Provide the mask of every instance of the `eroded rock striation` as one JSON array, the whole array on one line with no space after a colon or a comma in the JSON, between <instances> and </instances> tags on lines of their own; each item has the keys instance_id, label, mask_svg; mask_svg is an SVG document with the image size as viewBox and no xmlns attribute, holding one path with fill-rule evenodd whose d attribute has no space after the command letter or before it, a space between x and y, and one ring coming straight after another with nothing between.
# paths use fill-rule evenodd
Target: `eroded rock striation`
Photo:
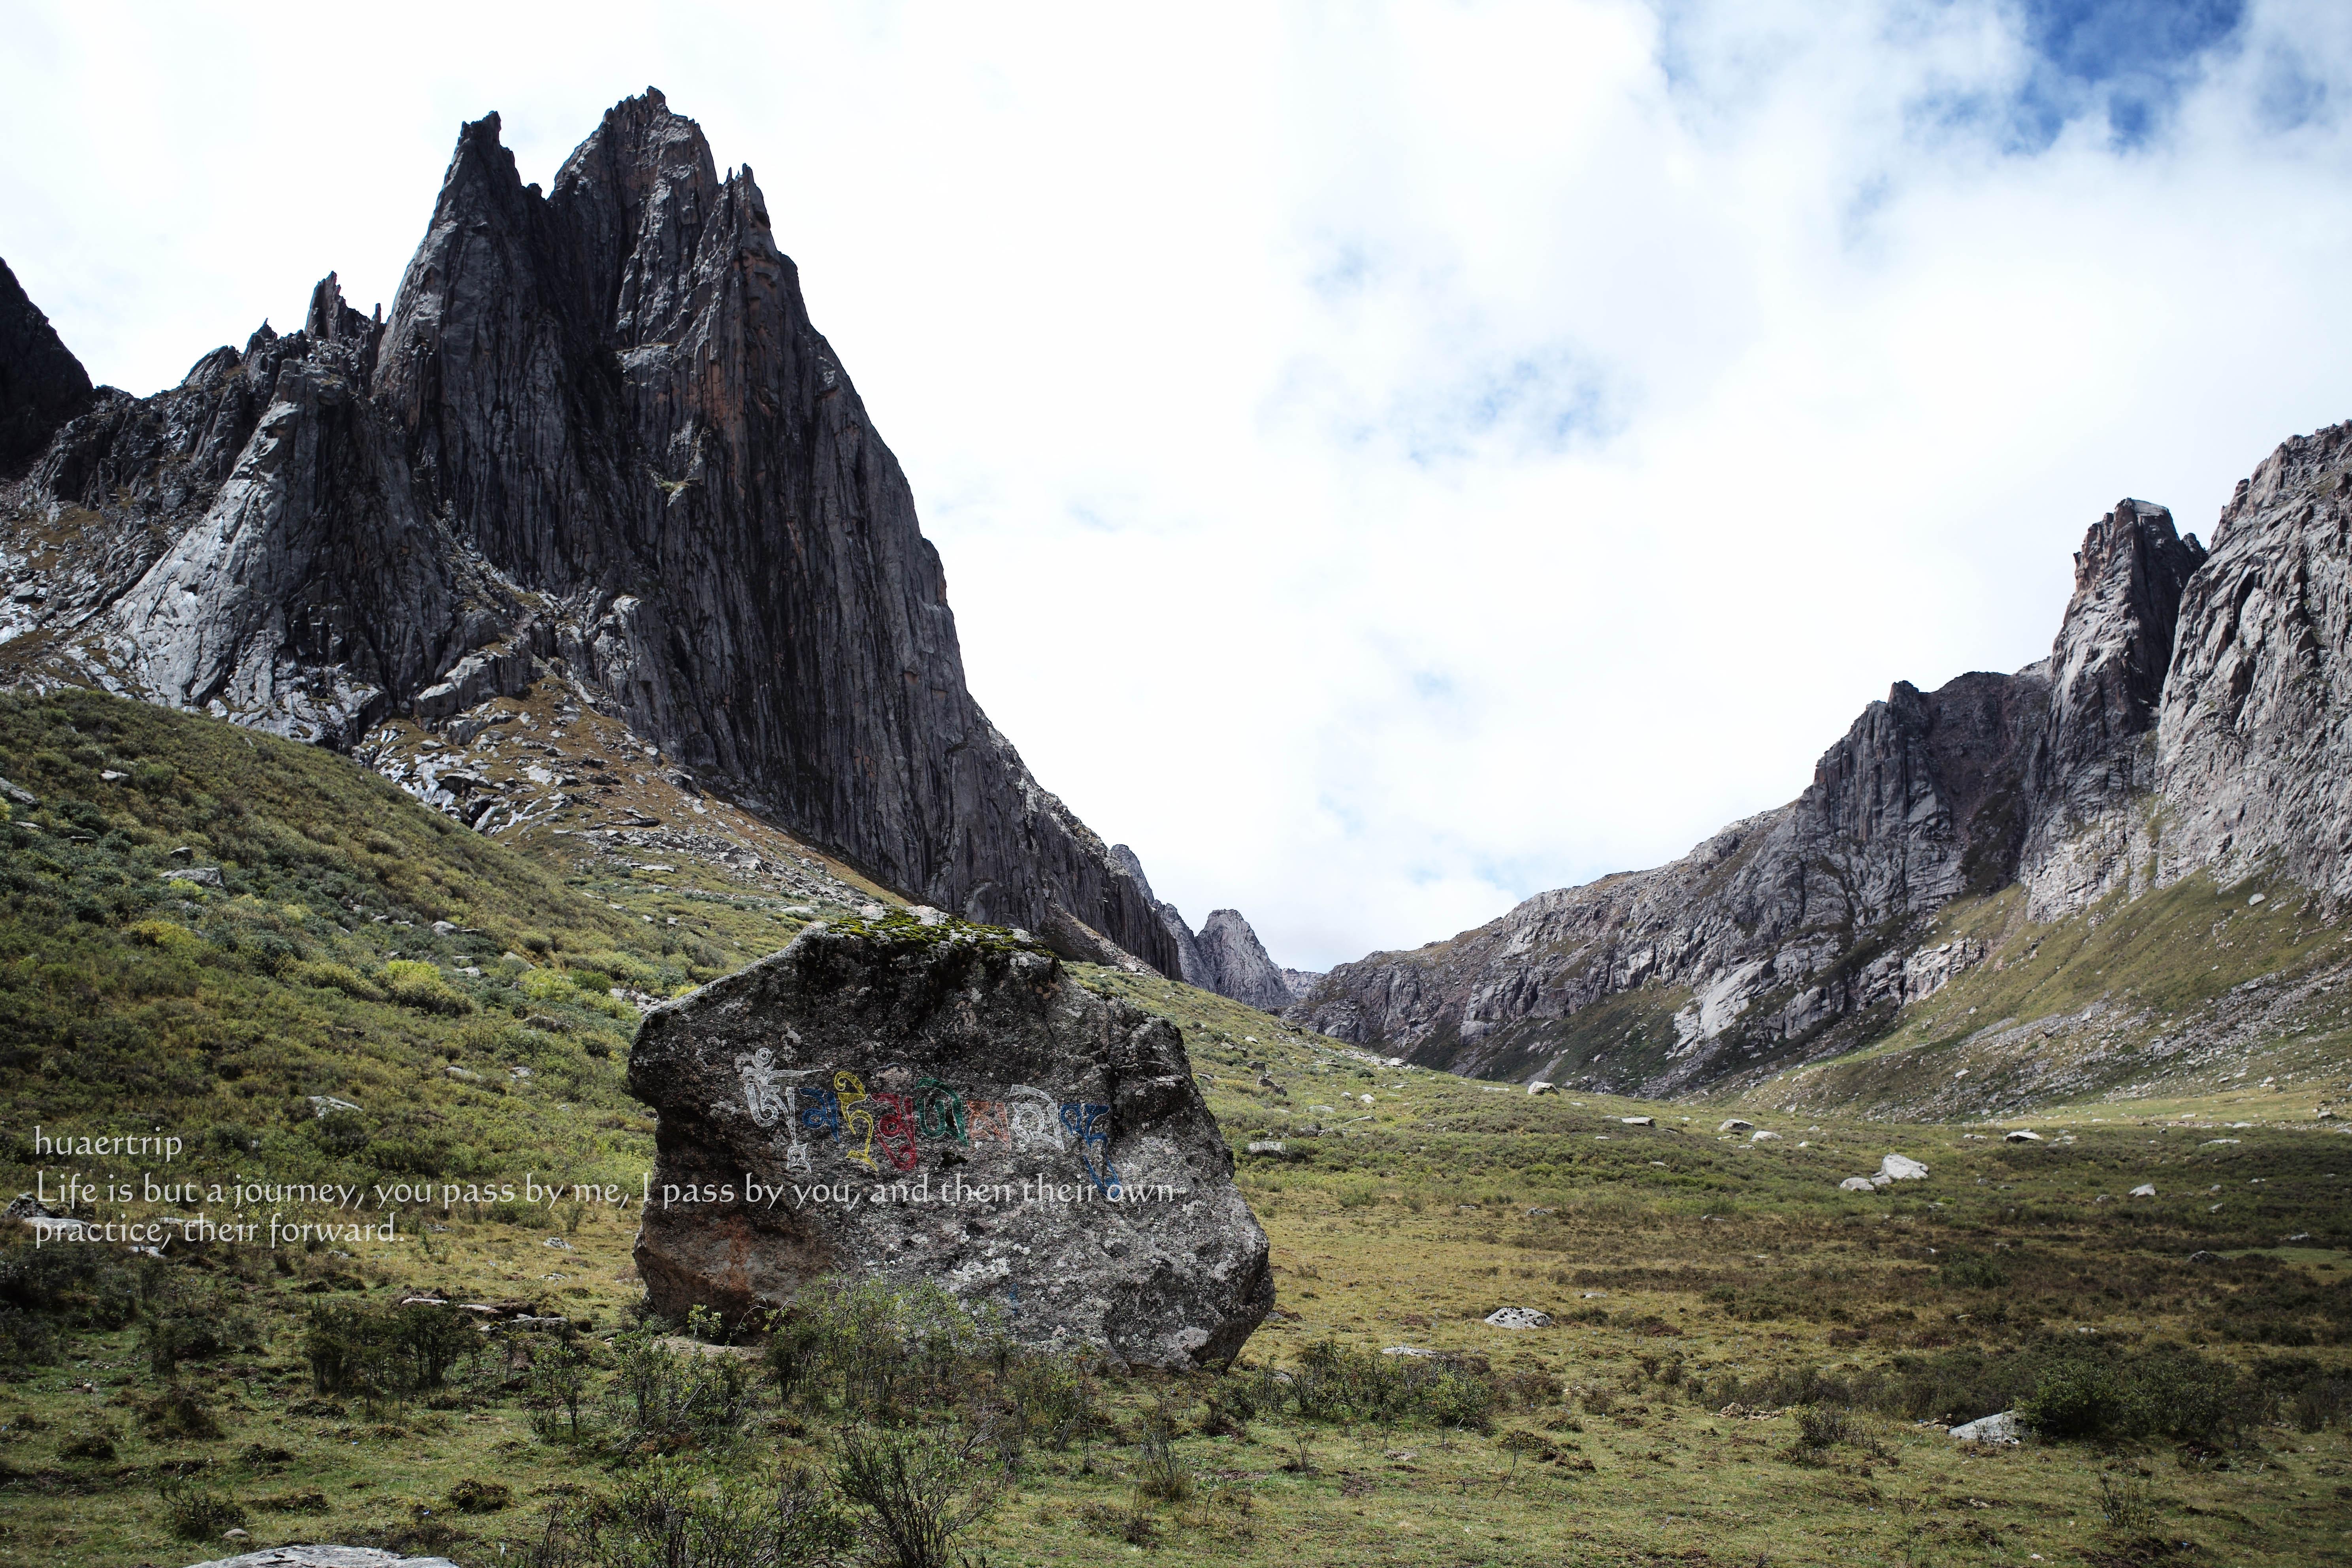
<instances>
[{"instance_id":1,"label":"eroded rock striation","mask_svg":"<svg viewBox=\"0 0 2352 1568\"><path fill-rule=\"evenodd\" d=\"M1954 898L2025 883L2036 910L2072 909L2147 870L2128 843L2171 753L2158 734L2177 637L2187 659L2207 614L2205 550L2160 507L2127 499L2091 527L2076 562L2076 587L2050 658L2014 674L1968 673L1928 693L1900 681L1820 759L1812 782L1792 803L1732 825L1674 864L1534 897L1493 923L1409 953L1378 953L1328 974L1291 1015L1325 1032L1454 1070L1668 1092L1827 1052L1864 1039L1984 956L1972 941L1921 945L1931 917Z\"/></svg>"},{"instance_id":2,"label":"eroded rock striation","mask_svg":"<svg viewBox=\"0 0 2352 1568\"><path fill-rule=\"evenodd\" d=\"M1211 912L1199 935L1198 943L1206 972L1211 975L1210 987L1220 994L1269 1012L1281 1012L1296 999L1280 969L1272 963L1252 927L1237 910L1224 909Z\"/></svg>"},{"instance_id":3,"label":"eroded rock striation","mask_svg":"<svg viewBox=\"0 0 2352 1568\"><path fill-rule=\"evenodd\" d=\"M2163 819L2142 830L2156 839L2162 880L2210 867L2226 879L2266 865L2338 904L2352 895L2352 422L2285 443L2238 487L2215 529L2212 554L2188 585L2158 727L2155 799L2164 805Z\"/></svg>"},{"instance_id":4,"label":"eroded rock striation","mask_svg":"<svg viewBox=\"0 0 2352 1568\"><path fill-rule=\"evenodd\" d=\"M920 533L908 485L806 305L748 165L721 174L699 129L651 89L614 108L542 191L521 181L494 114L463 127L425 234L386 317L348 308L331 275L318 287L301 330L208 353L177 388L146 398L95 392L12 282L0 289L0 442L47 442L0 502L0 566L16 585L0 626L0 679L86 681L349 750L394 716L431 723L541 679L559 679L656 744L694 784L755 809L921 902L1038 929L1058 910L1155 968L1174 973L1179 955L1148 900L1091 831L1035 780L967 691L940 559Z\"/></svg>"},{"instance_id":5,"label":"eroded rock striation","mask_svg":"<svg viewBox=\"0 0 2352 1568\"><path fill-rule=\"evenodd\" d=\"M1274 1304L1266 1241L1233 1182L1233 1159L1198 1089L1176 1027L1074 983L1054 955L998 931L902 919L810 928L782 952L647 1016L630 1058L631 1090L658 1110L657 1159L635 1257L656 1310L676 1315L698 1303L731 1315L783 1301L807 1281L833 1271L941 1285L975 1307L993 1304L1018 1339L1040 1345L1092 1345L1129 1364L1177 1368L1228 1363Z\"/></svg>"}]
</instances>

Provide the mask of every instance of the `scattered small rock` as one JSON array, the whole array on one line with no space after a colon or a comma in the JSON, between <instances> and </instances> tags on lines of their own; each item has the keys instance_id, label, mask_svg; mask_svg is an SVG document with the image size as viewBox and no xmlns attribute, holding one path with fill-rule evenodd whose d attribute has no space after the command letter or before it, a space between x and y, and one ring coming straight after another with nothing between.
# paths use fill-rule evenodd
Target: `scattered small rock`
<instances>
[{"instance_id":1,"label":"scattered small rock","mask_svg":"<svg viewBox=\"0 0 2352 1568\"><path fill-rule=\"evenodd\" d=\"M1489 1325L1507 1329L1526 1329L1549 1327L1553 1321L1549 1314L1534 1309L1516 1307L1499 1308L1486 1316L1484 1321Z\"/></svg>"},{"instance_id":2,"label":"scattered small rock","mask_svg":"<svg viewBox=\"0 0 2352 1568\"><path fill-rule=\"evenodd\" d=\"M2145 1197L2153 1198L2158 1194L2153 1184L2144 1184L2132 1189L2129 1195L2135 1197Z\"/></svg>"},{"instance_id":3,"label":"scattered small rock","mask_svg":"<svg viewBox=\"0 0 2352 1568\"><path fill-rule=\"evenodd\" d=\"M1555 1085L1549 1081L1538 1080L1528 1084L1527 1093L1531 1096L1550 1094L1555 1092Z\"/></svg>"},{"instance_id":4,"label":"scattered small rock","mask_svg":"<svg viewBox=\"0 0 2352 1568\"><path fill-rule=\"evenodd\" d=\"M1655 1126L1654 1118L1648 1116L1627 1116L1619 1119L1622 1124L1630 1126Z\"/></svg>"},{"instance_id":5,"label":"scattered small rock","mask_svg":"<svg viewBox=\"0 0 2352 1568\"><path fill-rule=\"evenodd\" d=\"M2043 1141L2040 1134L2029 1130L2019 1129L2009 1131L2004 1136L2004 1142L2013 1143L2037 1142Z\"/></svg>"},{"instance_id":6,"label":"scattered small rock","mask_svg":"<svg viewBox=\"0 0 2352 1568\"><path fill-rule=\"evenodd\" d=\"M1735 1117L1723 1121L1718 1127L1718 1133L1748 1131L1752 1129L1753 1124L1747 1120Z\"/></svg>"},{"instance_id":7,"label":"scattered small rock","mask_svg":"<svg viewBox=\"0 0 2352 1568\"><path fill-rule=\"evenodd\" d=\"M2021 1429L2014 1411L2004 1411L1950 1428L1948 1435L1956 1441L2011 1445L2017 1444L2021 1439Z\"/></svg>"}]
</instances>

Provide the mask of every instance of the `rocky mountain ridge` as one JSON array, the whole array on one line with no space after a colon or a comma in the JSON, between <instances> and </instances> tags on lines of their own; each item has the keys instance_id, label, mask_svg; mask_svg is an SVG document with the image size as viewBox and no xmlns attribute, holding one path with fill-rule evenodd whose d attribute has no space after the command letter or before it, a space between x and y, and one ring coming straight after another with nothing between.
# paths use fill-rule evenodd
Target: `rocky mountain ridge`
<instances>
[{"instance_id":1,"label":"rocky mountain ridge","mask_svg":"<svg viewBox=\"0 0 2352 1568\"><path fill-rule=\"evenodd\" d=\"M1901 1016L1987 958L1987 942L1937 935L1940 910L2021 888L2025 921L2055 921L2202 875L2222 883L2281 874L2335 910L2352 889L2352 424L2287 442L2242 486L2206 547L2177 532L2165 508L2127 499L2092 526L2076 558L2076 585L2050 657L2013 674L1968 673L1928 693L1900 681L1823 755L1807 789L1790 804L1731 825L1674 864L1536 896L1490 924L1411 952L1378 953L1332 971L1289 1016L1324 1032L1428 1065L1489 1077L1541 1077L1654 1094L1745 1082L1884 1037Z\"/></svg>"},{"instance_id":2,"label":"rocky mountain ridge","mask_svg":"<svg viewBox=\"0 0 2352 1568\"><path fill-rule=\"evenodd\" d=\"M1175 905L1157 899L1132 848L1123 844L1111 847L1111 856L1139 886L1166 931L1177 955L1178 968L1168 972L1188 983L1265 1011L1279 1013L1306 995L1323 976L1318 973L1276 966L1251 925L1237 910L1213 910L1199 932L1193 931Z\"/></svg>"},{"instance_id":3,"label":"rocky mountain ridge","mask_svg":"<svg viewBox=\"0 0 2352 1568\"><path fill-rule=\"evenodd\" d=\"M386 316L350 309L331 273L314 291L302 329L206 353L178 386L148 398L93 388L11 278L0 289L0 475L15 477L0 498L0 680L93 684L352 752L413 780L435 740L540 699L568 701L613 720L683 800L720 799L910 899L996 923L1081 931L1171 973L1179 954L1147 898L1088 827L1037 783L967 691L940 557L919 531L908 486L805 305L749 166L720 174L698 128L652 90L614 107L542 191L520 181L494 114L463 127L428 227ZM425 793L475 821L511 822L461 769L445 769Z\"/></svg>"}]
</instances>

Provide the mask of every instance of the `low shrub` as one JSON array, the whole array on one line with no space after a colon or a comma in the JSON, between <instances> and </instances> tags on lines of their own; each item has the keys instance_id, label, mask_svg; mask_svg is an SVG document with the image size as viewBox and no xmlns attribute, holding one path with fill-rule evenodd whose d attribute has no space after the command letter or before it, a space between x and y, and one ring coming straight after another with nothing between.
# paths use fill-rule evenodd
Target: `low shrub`
<instances>
[{"instance_id":1,"label":"low shrub","mask_svg":"<svg viewBox=\"0 0 2352 1568\"><path fill-rule=\"evenodd\" d=\"M896 1420L902 1412L953 1406L980 1366L1010 1367L1016 1352L993 1320L976 1316L945 1289L928 1283L898 1290L877 1279L852 1281L835 1277L814 1282L772 1320L770 1365L789 1372L800 1397L837 1397L845 1412L876 1420Z\"/></svg>"},{"instance_id":2,"label":"low shrub","mask_svg":"<svg viewBox=\"0 0 2352 1568\"><path fill-rule=\"evenodd\" d=\"M856 1428L845 1433L835 1482L841 1496L856 1509L855 1524L870 1560L891 1568L959 1568L953 1541L964 1529L991 1516L1000 1500L979 1459L984 1435L975 1427L936 1427L882 1432Z\"/></svg>"},{"instance_id":3,"label":"low shrub","mask_svg":"<svg viewBox=\"0 0 2352 1568\"><path fill-rule=\"evenodd\" d=\"M656 1340L648 1330L638 1329L615 1340L620 1365L604 1397L604 1414L617 1449L669 1452L730 1439L739 1431L751 1405L751 1372L743 1359L731 1355L711 1356L673 1350Z\"/></svg>"},{"instance_id":4,"label":"low shrub","mask_svg":"<svg viewBox=\"0 0 2352 1568\"><path fill-rule=\"evenodd\" d=\"M1797 1443L1802 1448L1818 1451L1854 1440L1856 1432L1849 1414L1831 1407L1808 1405L1800 1407L1794 1412L1798 1426Z\"/></svg>"},{"instance_id":5,"label":"low shrub","mask_svg":"<svg viewBox=\"0 0 2352 1568\"><path fill-rule=\"evenodd\" d=\"M328 960L303 960L289 964L279 971L280 978L314 988L334 990L361 1000L379 1003L386 1000L386 990L347 964Z\"/></svg>"},{"instance_id":6,"label":"low shrub","mask_svg":"<svg viewBox=\"0 0 2352 1568\"><path fill-rule=\"evenodd\" d=\"M1057 1452L1066 1450L1071 1441L1103 1426L1101 1390L1083 1364L1074 1360L1045 1355L1022 1355L1012 1359L998 1384L1022 1436Z\"/></svg>"},{"instance_id":7,"label":"low shrub","mask_svg":"<svg viewBox=\"0 0 2352 1568\"><path fill-rule=\"evenodd\" d=\"M167 1478L158 1485L166 1520L174 1535L183 1540L202 1541L215 1539L228 1529L244 1527L247 1516L232 1496L179 1478Z\"/></svg>"},{"instance_id":8,"label":"low shrub","mask_svg":"<svg viewBox=\"0 0 2352 1568\"><path fill-rule=\"evenodd\" d=\"M372 1400L399 1400L442 1387L451 1369L479 1347L479 1339L467 1321L446 1306L418 1305L384 1308L357 1307L313 1307L307 1323L304 1346L315 1391L321 1394L357 1394Z\"/></svg>"},{"instance_id":9,"label":"low shrub","mask_svg":"<svg viewBox=\"0 0 2352 1568\"><path fill-rule=\"evenodd\" d=\"M856 1528L830 1489L803 1468L781 1471L773 1489L762 1490L738 1475L711 1476L681 1460L656 1458L632 1472L611 1500L560 1501L548 1511L541 1538L524 1559L526 1568L785 1568L845 1563L858 1539Z\"/></svg>"},{"instance_id":10,"label":"low shrub","mask_svg":"<svg viewBox=\"0 0 2352 1568\"><path fill-rule=\"evenodd\" d=\"M435 963L413 960L392 960L383 964L382 986L391 1000L419 1010L454 1016L474 1012L472 1000L450 987Z\"/></svg>"},{"instance_id":11,"label":"low shrub","mask_svg":"<svg viewBox=\"0 0 2352 1568\"><path fill-rule=\"evenodd\" d=\"M1192 1476L1176 1451L1176 1425L1163 1403L1156 1403L1143 1413L1137 1455L1136 1485L1141 1495L1164 1501L1181 1501L1191 1497L1194 1489Z\"/></svg>"},{"instance_id":12,"label":"low shrub","mask_svg":"<svg viewBox=\"0 0 2352 1568\"><path fill-rule=\"evenodd\" d=\"M503 1484L467 1477L453 1484L448 1494L449 1505L457 1511L465 1513L486 1513L502 1510L510 1505L512 1499L510 1489Z\"/></svg>"},{"instance_id":13,"label":"low shrub","mask_svg":"<svg viewBox=\"0 0 2352 1568\"><path fill-rule=\"evenodd\" d=\"M1488 1377L1441 1358L1389 1356L1342 1346L1328 1339L1309 1347L1300 1357L1287 1386L1288 1402L1302 1419L1327 1421L1369 1420L1384 1424L1422 1421L1438 1426L1485 1428L1496 1403L1496 1387Z\"/></svg>"},{"instance_id":14,"label":"low shrub","mask_svg":"<svg viewBox=\"0 0 2352 1568\"><path fill-rule=\"evenodd\" d=\"M216 1417L194 1390L174 1383L142 1406L142 1418L166 1436L198 1441L215 1440L223 1435Z\"/></svg>"},{"instance_id":15,"label":"low shrub","mask_svg":"<svg viewBox=\"0 0 2352 1568\"><path fill-rule=\"evenodd\" d=\"M77 1435L61 1442L58 1451L61 1457L99 1461L110 1461L117 1458L117 1448L111 1435L100 1430Z\"/></svg>"},{"instance_id":16,"label":"low shrub","mask_svg":"<svg viewBox=\"0 0 2352 1568\"><path fill-rule=\"evenodd\" d=\"M2120 1533L2137 1535L2150 1531L2158 1522L2159 1510L2151 1481L2138 1474L2108 1468L2097 1474L2098 1510L2105 1528Z\"/></svg>"},{"instance_id":17,"label":"low shrub","mask_svg":"<svg viewBox=\"0 0 2352 1568\"><path fill-rule=\"evenodd\" d=\"M588 1357L576 1347L569 1344L553 1344L539 1348L532 1352L524 1403L533 1432L543 1440L578 1440L583 1435L583 1415L591 1410Z\"/></svg>"}]
</instances>

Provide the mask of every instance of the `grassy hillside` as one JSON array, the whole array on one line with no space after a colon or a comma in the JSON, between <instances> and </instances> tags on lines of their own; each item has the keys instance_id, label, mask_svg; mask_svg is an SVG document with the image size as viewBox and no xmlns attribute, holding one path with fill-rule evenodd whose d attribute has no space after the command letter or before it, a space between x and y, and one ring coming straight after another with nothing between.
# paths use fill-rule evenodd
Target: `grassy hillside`
<instances>
[{"instance_id":1,"label":"grassy hillside","mask_svg":"<svg viewBox=\"0 0 2352 1568\"><path fill-rule=\"evenodd\" d=\"M637 1006L614 991L665 996L732 966L799 926L740 900L698 900L682 921L649 912L677 902L656 883L628 889L589 883L465 829L343 758L213 721L77 690L43 697L0 693L0 774L12 784L0 867L0 1159L11 1192L34 1185L31 1134L87 1136L166 1128L185 1141L181 1171L336 1178L501 1173L527 1157L588 1172L635 1171L649 1130L619 1085Z\"/></svg>"},{"instance_id":2,"label":"grassy hillside","mask_svg":"<svg viewBox=\"0 0 2352 1568\"><path fill-rule=\"evenodd\" d=\"M1790 1109L1833 1106L1878 1117L1948 1118L2084 1104L2219 1110L2267 1121L2308 1122L2352 1099L2352 934L2305 889L2265 879L2223 887L2200 875L2133 900L2119 894L2064 921L2027 921L2018 889L1948 907L1927 942L1979 942L1983 958L1929 997L1906 1008L1885 1035L1864 1048L1811 1067L1777 1075L1750 1089L1754 1101Z\"/></svg>"}]
</instances>

